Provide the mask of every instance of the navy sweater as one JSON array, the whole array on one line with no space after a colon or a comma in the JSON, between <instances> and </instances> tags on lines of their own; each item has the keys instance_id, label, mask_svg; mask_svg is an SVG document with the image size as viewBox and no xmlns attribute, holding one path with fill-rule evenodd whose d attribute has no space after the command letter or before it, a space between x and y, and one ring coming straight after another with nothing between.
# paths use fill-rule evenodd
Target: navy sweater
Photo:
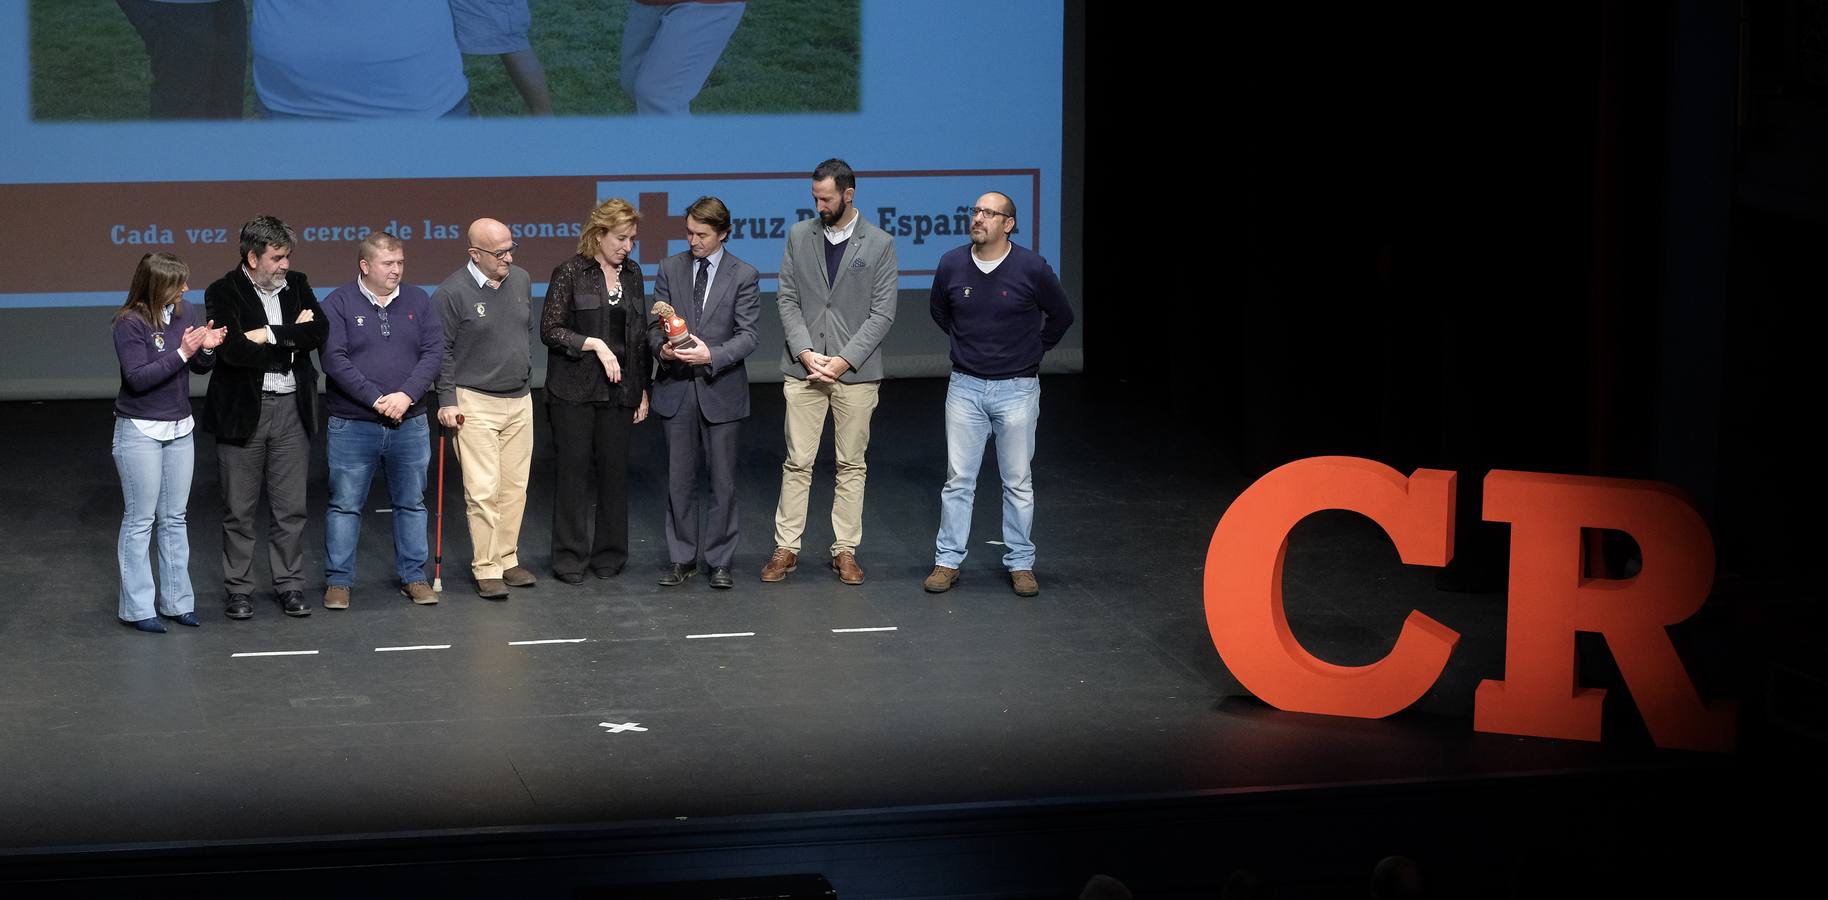
<instances>
[{"instance_id":1,"label":"navy sweater","mask_svg":"<svg viewBox=\"0 0 1828 900\"><path fill-rule=\"evenodd\" d=\"M156 421L180 421L192 414L189 372L205 373L214 365L215 355L199 350L186 364L179 352L185 328L204 324L198 320L198 312L190 303L180 303L169 323L155 329L138 315L125 315L116 319L113 330L114 341L121 372L121 383L114 409L116 416Z\"/></svg>"},{"instance_id":2,"label":"navy sweater","mask_svg":"<svg viewBox=\"0 0 1828 900\"><path fill-rule=\"evenodd\" d=\"M443 351L443 324L428 295L418 286L402 283L397 296L386 306L386 332L385 336L379 311L353 281L334 290L321 304L329 324L329 334L319 354L327 377L328 413L340 418L380 422L385 420L372 406L381 396L398 391L406 394L413 402L405 417L419 416L428 409L427 395L441 368Z\"/></svg>"},{"instance_id":3,"label":"navy sweater","mask_svg":"<svg viewBox=\"0 0 1828 900\"><path fill-rule=\"evenodd\" d=\"M949 251L940 258L930 297L932 317L950 337L950 357L956 371L989 380L1036 376L1043 354L1058 342L1075 319L1062 286L1043 256L1013 243L1009 253L991 274L981 272L971 258L970 244Z\"/></svg>"}]
</instances>

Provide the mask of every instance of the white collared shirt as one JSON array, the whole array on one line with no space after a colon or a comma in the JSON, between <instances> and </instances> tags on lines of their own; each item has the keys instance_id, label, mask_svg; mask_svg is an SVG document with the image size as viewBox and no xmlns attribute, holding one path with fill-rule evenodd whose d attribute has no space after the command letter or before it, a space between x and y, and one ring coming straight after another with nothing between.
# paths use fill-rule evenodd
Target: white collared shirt
<instances>
[{"instance_id":1,"label":"white collared shirt","mask_svg":"<svg viewBox=\"0 0 1828 900\"><path fill-rule=\"evenodd\" d=\"M501 282L491 283L491 279L488 278L472 260L466 263L467 269L476 282L480 288L498 289Z\"/></svg>"},{"instance_id":2,"label":"white collared shirt","mask_svg":"<svg viewBox=\"0 0 1828 900\"><path fill-rule=\"evenodd\" d=\"M262 304L269 326L283 325L283 314L279 296L284 288L269 292L253 280L252 273L243 265L242 272L249 281ZM262 387L263 392L286 394L296 392L296 377L291 372L279 373L268 372L263 376ZM268 327L266 331L266 344L277 345L276 336L272 328Z\"/></svg>"},{"instance_id":3,"label":"white collared shirt","mask_svg":"<svg viewBox=\"0 0 1828 900\"><path fill-rule=\"evenodd\" d=\"M849 239L861 217L861 211L852 206L849 222L837 228L823 227L825 237L830 244L839 244Z\"/></svg>"},{"instance_id":4,"label":"white collared shirt","mask_svg":"<svg viewBox=\"0 0 1828 900\"><path fill-rule=\"evenodd\" d=\"M397 285L392 292L384 297L379 297L368 288L363 280L358 277L357 282L359 290L369 301L373 306L384 308L400 295L400 289Z\"/></svg>"}]
</instances>

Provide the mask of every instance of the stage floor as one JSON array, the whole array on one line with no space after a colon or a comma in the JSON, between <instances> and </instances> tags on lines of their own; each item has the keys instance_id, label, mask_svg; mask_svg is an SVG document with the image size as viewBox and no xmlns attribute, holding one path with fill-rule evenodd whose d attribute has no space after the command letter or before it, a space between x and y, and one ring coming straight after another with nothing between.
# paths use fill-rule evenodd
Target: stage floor
<instances>
[{"instance_id":1,"label":"stage floor","mask_svg":"<svg viewBox=\"0 0 1828 900\"><path fill-rule=\"evenodd\" d=\"M1695 756L1473 733L1472 692L1479 679L1502 676L1503 596L1437 592L1432 570L1403 567L1381 532L1360 517L1329 513L1304 522L1290 541L1286 596L1296 632L1313 652L1348 665L1381 657L1410 608L1419 608L1464 635L1439 685L1414 708L1381 723L1279 713L1248 697L1214 652L1203 617L1200 576L1212 528L1243 483L1195 422L1177 422L1080 377L1045 378L1036 480L1039 598L1015 598L999 563L999 497L993 465L983 474L964 580L949 594L925 594L944 466L943 381L888 381L873 424L861 587L842 586L822 564L832 480L828 434L816 478L801 570L778 585L756 578L769 551L782 445L779 388L757 384L739 474L742 539L734 591L712 591L701 575L677 589L659 587L664 443L656 423L638 428L631 467L633 560L621 577L568 586L549 576L547 557L552 485L550 434L541 421L521 557L543 580L500 604L475 597L456 469L446 471L444 602L416 608L393 590L387 513L368 514L351 609L321 610L324 466L321 434L312 478L308 557L313 615L287 619L263 589L252 621L221 616L219 493L212 441L200 435L189 522L201 628L142 635L115 622L115 542L121 505L106 401L9 404L0 569L7 573L8 613L0 621L0 751L10 775L0 806L0 847L14 851L686 820L744 815L1184 794L1661 765Z\"/></svg>"}]
</instances>

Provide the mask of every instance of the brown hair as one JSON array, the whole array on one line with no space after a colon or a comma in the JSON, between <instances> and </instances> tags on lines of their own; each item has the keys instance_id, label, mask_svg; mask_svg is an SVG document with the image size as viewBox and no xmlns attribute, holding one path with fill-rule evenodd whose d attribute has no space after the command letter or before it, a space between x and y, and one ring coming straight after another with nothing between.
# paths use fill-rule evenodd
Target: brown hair
<instances>
[{"instance_id":1,"label":"brown hair","mask_svg":"<svg viewBox=\"0 0 1828 900\"><path fill-rule=\"evenodd\" d=\"M607 233L638 222L641 216L640 212L625 200L620 198L612 198L603 202L593 209L585 224L579 239L577 254L591 258L598 252L600 239Z\"/></svg>"},{"instance_id":2,"label":"brown hair","mask_svg":"<svg viewBox=\"0 0 1828 900\"><path fill-rule=\"evenodd\" d=\"M372 261L380 251L397 251L403 249L403 242L390 232L378 231L371 233L360 242L359 249L359 259Z\"/></svg>"},{"instance_id":3,"label":"brown hair","mask_svg":"<svg viewBox=\"0 0 1828 900\"><path fill-rule=\"evenodd\" d=\"M116 320L131 315L141 316L154 330L160 328L160 310L171 302L176 304L175 314L182 314L184 310L181 289L188 284L190 270L187 264L174 254L160 251L145 254L137 265L126 300L117 313Z\"/></svg>"},{"instance_id":4,"label":"brown hair","mask_svg":"<svg viewBox=\"0 0 1828 900\"><path fill-rule=\"evenodd\" d=\"M712 228L721 238L728 235L732 226L731 214L726 206L719 198L712 196L702 196L686 209L687 215Z\"/></svg>"}]
</instances>

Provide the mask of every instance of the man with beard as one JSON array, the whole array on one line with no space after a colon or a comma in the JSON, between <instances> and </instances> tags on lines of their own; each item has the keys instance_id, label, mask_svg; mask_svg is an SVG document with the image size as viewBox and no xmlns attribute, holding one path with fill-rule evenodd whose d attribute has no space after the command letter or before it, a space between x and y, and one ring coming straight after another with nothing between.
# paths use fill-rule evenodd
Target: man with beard
<instances>
[{"instance_id":1,"label":"man with beard","mask_svg":"<svg viewBox=\"0 0 1828 900\"><path fill-rule=\"evenodd\" d=\"M954 586L967 551L975 484L987 440L994 433L1003 494L1002 536L1006 549L1003 560L1017 596L1030 597L1040 592L1034 573L1035 548L1031 538L1034 504L1031 469L1039 411L1038 369L1044 353L1056 345L1075 319L1062 287L1045 258L1008 240L1015 226L1016 207L1007 195L992 191L980 197L971 210L970 244L947 252L939 261L930 295L931 315L950 339L951 372L945 408L948 459L934 569L923 585L928 592L941 593Z\"/></svg>"},{"instance_id":2,"label":"man with beard","mask_svg":"<svg viewBox=\"0 0 1828 900\"><path fill-rule=\"evenodd\" d=\"M893 322L897 298L898 262L891 236L864 219L853 205L855 173L842 159L828 159L813 170L811 191L819 216L796 223L789 233L779 275L778 309L786 338L783 357L786 453L775 523L775 550L761 573L763 582L777 582L796 569L806 519L812 469L828 411L835 425L836 480L831 518L833 533L829 564L844 584L861 585L865 576L854 555L862 535L862 517L870 423L884 371L879 348Z\"/></svg>"},{"instance_id":3,"label":"man with beard","mask_svg":"<svg viewBox=\"0 0 1828 900\"><path fill-rule=\"evenodd\" d=\"M306 485L311 440L317 421L317 374L309 355L324 344L329 327L304 273L289 270L294 233L284 221L263 214L248 221L240 231L241 264L210 285L205 294L207 318L229 329L207 390L202 427L216 435L223 500L223 569L227 616L235 620L252 617L252 569L257 505L264 484L270 505L269 565L277 600L286 616L302 617L311 614L303 592L303 532L306 519Z\"/></svg>"}]
</instances>

